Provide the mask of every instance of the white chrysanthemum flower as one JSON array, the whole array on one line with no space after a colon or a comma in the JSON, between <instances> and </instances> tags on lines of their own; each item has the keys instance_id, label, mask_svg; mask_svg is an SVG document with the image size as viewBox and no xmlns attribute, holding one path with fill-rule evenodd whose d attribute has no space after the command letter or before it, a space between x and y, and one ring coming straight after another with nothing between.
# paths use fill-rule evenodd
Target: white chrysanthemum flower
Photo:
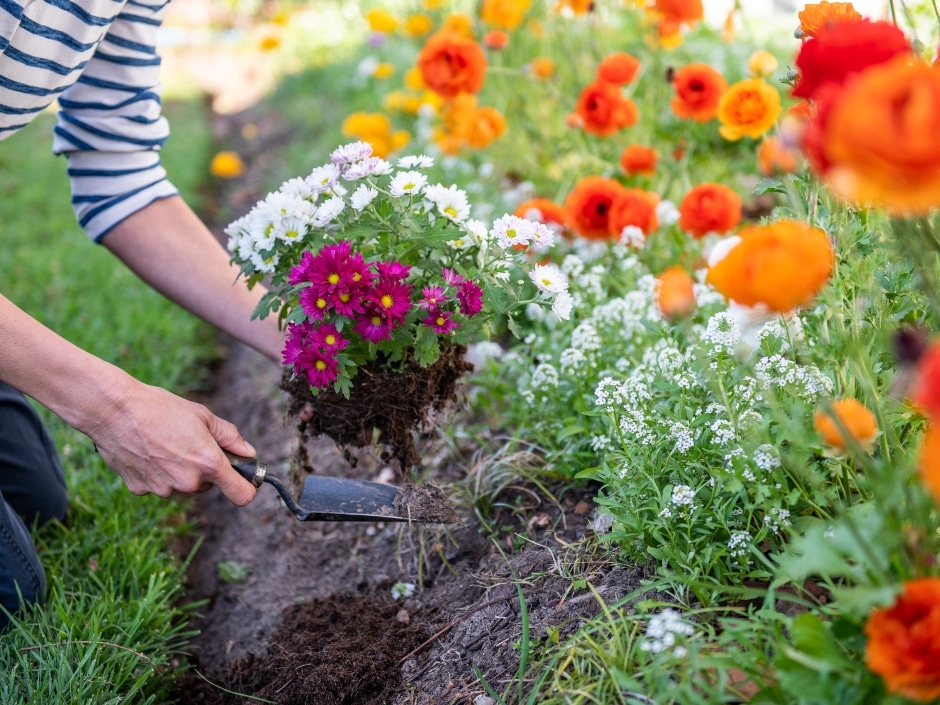
<instances>
[{"instance_id":1,"label":"white chrysanthemum flower","mask_svg":"<svg viewBox=\"0 0 940 705\"><path fill-rule=\"evenodd\" d=\"M323 227L334 221L345 209L345 201L341 198L337 196L333 196L319 206L313 220L313 224L317 227Z\"/></svg>"},{"instance_id":2,"label":"white chrysanthemum flower","mask_svg":"<svg viewBox=\"0 0 940 705\"><path fill-rule=\"evenodd\" d=\"M540 222L535 222L533 225L531 239L532 243L539 247L549 247L554 243L555 233L549 226Z\"/></svg>"},{"instance_id":3,"label":"white chrysanthemum flower","mask_svg":"<svg viewBox=\"0 0 940 705\"><path fill-rule=\"evenodd\" d=\"M667 227L677 222L680 217L679 211L675 204L669 200L663 199L658 202L655 209L657 220L662 227Z\"/></svg>"},{"instance_id":4,"label":"white chrysanthemum flower","mask_svg":"<svg viewBox=\"0 0 940 705\"><path fill-rule=\"evenodd\" d=\"M536 265L529 274L530 279L534 282L537 288L541 291L554 294L558 294L568 289L568 282L564 274L555 265Z\"/></svg>"},{"instance_id":5,"label":"white chrysanthemum flower","mask_svg":"<svg viewBox=\"0 0 940 705\"><path fill-rule=\"evenodd\" d=\"M306 181L310 188L316 193L321 193L328 190L337 183L340 177L340 169L337 165L330 163L313 169L311 173L306 177Z\"/></svg>"},{"instance_id":6,"label":"white chrysanthemum flower","mask_svg":"<svg viewBox=\"0 0 940 705\"><path fill-rule=\"evenodd\" d=\"M393 176L389 184L389 190L392 195L397 197L401 197L407 194L411 195L420 193L427 183L427 179L425 175L417 171L407 171L397 173Z\"/></svg>"},{"instance_id":7,"label":"white chrysanthemum flower","mask_svg":"<svg viewBox=\"0 0 940 705\"><path fill-rule=\"evenodd\" d=\"M381 176L391 173L392 167L391 163L379 157L371 156L358 162L351 164L343 174L343 178L348 181L353 181L372 176Z\"/></svg>"},{"instance_id":8,"label":"white chrysanthemum flower","mask_svg":"<svg viewBox=\"0 0 940 705\"><path fill-rule=\"evenodd\" d=\"M573 299L571 295L568 291L562 291L556 295L552 305L552 311L558 321L565 321L570 319L570 315L573 307Z\"/></svg>"},{"instance_id":9,"label":"white chrysanthemum flower","mask_svg":"<svg viewBox=\"0 0 940 705\"><path fill-rule=\"evenodd\" d=\"M265 256L256 251L251 253L250 260L256 271L267 274L274 272L279 261L280 256L276 251L269 255Z\"/></svg>"},{"instance_id":10,"label":"white chrysanthemum flower","mask_svg":"<svg viewBox=\"0 0 940 705\"><path fill-rule=\"evenodd\" d=\"M470 236L471 239L474 244L480 245L486 242L488 234L487 227L483 221L475 219L469 219L463 223L463 227Z\"/></svg>"},{"instance_id":11,"label":"white chrysanthemum flower","mask_svg":"<svg viewBox=\"0 0 940 705\"><path fill-rule=\"evenodd\" d=\"M307 233L307 222L302 218L295 216L286 216L278 222L272 230L272 234L276 239L287 243L298 242L302 240Z\"/></svg>"},{"instance_id":12,"label":"white chrysanthemum flower","mask_svg":"<svg viewBox=\"0 0 940 705\"><path fill-rule=\"evenodd\" d=\"M351 197L351 204L354 209L360 212L374 200L378 195L378 190L366 184L360 184Z\"/></svg>"},{"instance_id":13,"label":"white chrysanthemum flower","mask_svg":"<svg viewBox=\"0 0 940 705\"><path fill-rule=\"evenodd\" d=\"M345 165L357 162L367 158L372 155L373 147L369 142L358 141L337 147L331 154L330 157L332 163L338 165Z\"/></svg>"},{"instance_id":14,"label":"white chrysanthemum flower","mask_svg":"<svg viewBox=\"0 0 940 705\"><path fill-rule=\"evenodd\" d=\"M470 207L467 197L466 192L453 185L446 187L441 184L425 187L424 195L436 208L439 212L452 221L460 223L470 217Z\"/></svg>"},{"instance_id":15,"label":"white chrysanthemum flower","mask_svg":"<svg viewBox=\"0 0 940 705\"><path fill-rule=\"evenodd\" d=\"M307 222L312 222L317 210L316 204L309 200L306 199L299 202L292 214L293 215L306 221Z\"/></svg>"},{"instance_id":16,"label":"white chrysanthemum flower","mask_svg":"<svg viewBox=\"0 0 940 705\"><path fill-rule=\"evenodd\" d=\"M403 169L426 168L433 167L434 161L431 156L421 154L423 155L411 155L402 157L398 161L398 166Z\"/></svg>"},{"instance_id":17,"label":"white chrysanthemum flower","mask_svg":"<svg viewBox=\"0 0 940 705\"><path fill-rule=\"evenodd\" d=\"M646 237L642 229L633 225L627 225L622 230L618 242L622 246L634 249L642 249L646 241Z\"/></svg>"},{"instance_id":18,"label":"white chrysanthemum flower","mask_svg":"<svg viewBox=\"0 0 940 705\"><path fill-rule=\"evenodd\" d=\"M295 177L285 182L279 187L278 191L291 199L316 199L318 195L313 190L303 177Z\"/></svg>"},{"instance_id":19,"label":"white chrysanthemum flower","mask_svg":"<svg viewBox=\"0 0 940 705\"><path fill-rule=\"evenodd\" d=\"M508 214L496 219L490 232L501 247L506 248L528 245L534 233L534 222Z\"/></svg>"}]
</instances>

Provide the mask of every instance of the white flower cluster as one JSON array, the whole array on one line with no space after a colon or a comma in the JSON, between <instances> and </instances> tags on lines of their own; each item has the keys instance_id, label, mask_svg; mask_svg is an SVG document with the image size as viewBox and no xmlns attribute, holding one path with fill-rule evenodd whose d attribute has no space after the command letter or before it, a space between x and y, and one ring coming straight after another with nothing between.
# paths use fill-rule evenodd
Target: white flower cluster
<instances>
[{"instance_id":1,"label":"white flower cluster","mask_svg":"<svg viewBox=\"0 0 940 705\"><path fill-rule=\"evenodd\" d=\"M769 472L781 466L780 459L776 449L771 444L763 444L754 451L753 458L754 464L760 469L766 472Z\"/></svg>"},{"instance_id":2,"label":"white flower cluster","mask_svg":"<svg viewBox=\"0 0 940 705\"><path fill-rule=\"evenodd\" d=\"M644 637L639 646L642 651L649 652L656 654L671 651L671 655L677 658L683 658L687 653L687 649L680 642L694 635L695 631L694 627L683 619L678 611L671 608L667 608L650 618L647 624Z\"/></svg>"},{"instance_id":3,"label":"white flower cluster","mask_svg":"<svg viewBox=\"0 0 940 705\"><path fill-rule=\"evenodd\" d=\"M729 554L733 557L744 557L748 551L748 547L752 539L751 535L746 531L737 530L732 532L728 544Z\"/></svg>"},{"instance_id":4,"label":"white flower cluster","mask_svg":"<svg viewBox=\"0 0 940 705\"><path fill-rule=\"evenodd\" d=\"M694 445L694 438L690 428L687 423L680 421L676 421L671 424L670 428L670 432L675 441L675 448L677 453L684 454L688 452Z\"/></svg>"},{"instance_id":5,"label":"white flower cluster","mask_svg":"<svg viewBox=\"0 0 940 705\"><path fill-rule=\"evenodd\" d=\"M391 589L391 596L396 600L412 596L416 590L416 585L412 583L396 582Z\"/></svg>"},{"instance_id":6,"label":"white flower cluster","mask_svg":"<svg viewBox=\"0 0 940 705\"><path fill-rule=\"evenodd\" d=\"M741 334L739 326L733 316L725 311L713 315L708 322L706 330L702 336L703 341L712 344L711 355L728 354L733 354L737 345L741 339Z\"/></svg>"},{"instance_id":7,"label":"white flower cluster","mask_svg":"<svg viewBox=\"0 0 940 705\"><path fill-rule=\"evenodd\" d=\"M543 403L548 402L554 390L558 387L560 379L557 369L551 364L546 362L538 364L530 376L521 378L518 386L520 393L530 405L537 401Z\"/></svg>"},{"instance_id":8,"label":"white flower cluster","mask_svg":"<svg viewBox=\"0 0 940 705\"><path fill-rule=\"evenodd\" d=\"M789 510L776 507L772 507L765 515L764 519L767 526L773 533L778 534L784 529L791 525Z\"/></svg>"},{"instance_id":9,"label":"white flower cluster","mask_svg":"<svg viewBox=\"0 0 940 705\"><path fill-rule=\"evenodd\" d=\"M817 401L820 397L831 396L834 388L832 381L813 365L801 365L779 354L775 354L761 359L755 364L755 373L764 386L773 389L791 388L801 398L812 403Z\"/></svg>"}]
</instances>

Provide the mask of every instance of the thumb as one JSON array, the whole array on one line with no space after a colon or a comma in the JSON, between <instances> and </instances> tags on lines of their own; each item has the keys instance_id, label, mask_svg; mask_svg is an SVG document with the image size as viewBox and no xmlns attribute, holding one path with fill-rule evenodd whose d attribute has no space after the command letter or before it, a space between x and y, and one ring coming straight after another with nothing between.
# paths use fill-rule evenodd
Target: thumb
<instances>
[{"instance_id":1,"label":"thumb","mask_svg":"<svg viewBox=\"0 0 940 705\"><path fill-rule=\"evenodd\" d=\"M255 497L256 489L252 483L243 478L230 464L220 451L221 469L215 481L216 485L227 499L237 506L245 506ZM233 424L212 415L208 418L207 427L219 446L232 453L246 457L254 457L256 453L255 449L244 439Z\"/></svg>"},{"instance_id":2,"label":"thumb","mask_svg":"<svg viewBox=\"0 0 940 705\"><path fill-rule=\"evenodd\" d=\"M242 437L235 425L211 414L207 420L207 428L219 446L233 454L245 457L256 457L256 449Z\"/></svg>"}]
</instances>

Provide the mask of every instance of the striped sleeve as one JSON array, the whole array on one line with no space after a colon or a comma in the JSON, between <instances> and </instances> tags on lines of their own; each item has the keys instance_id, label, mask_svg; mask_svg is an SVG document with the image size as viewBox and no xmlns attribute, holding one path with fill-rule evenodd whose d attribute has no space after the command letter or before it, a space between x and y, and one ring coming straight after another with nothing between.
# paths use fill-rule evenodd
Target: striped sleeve
<instances>
[{"instance_id":1,"label":"striped sleeve","mask_svg":"<svg viewBox=\"0 0 940 705\"><path fill-rule=\"evenodd\" d=\"M168 124L161 114L161 94L159 80L160 60L155 48L155 38L167 3L157 0L153 4L142 0L128 0L100 42L75 83L60 95L58 121L54 129L53 152L67 156L72 189L72 201L79 223L95 241L99 241L117 224L154 201L174 195L178 192L167 179L158 151L169 136Z\"/></svg>"}]
</instances>

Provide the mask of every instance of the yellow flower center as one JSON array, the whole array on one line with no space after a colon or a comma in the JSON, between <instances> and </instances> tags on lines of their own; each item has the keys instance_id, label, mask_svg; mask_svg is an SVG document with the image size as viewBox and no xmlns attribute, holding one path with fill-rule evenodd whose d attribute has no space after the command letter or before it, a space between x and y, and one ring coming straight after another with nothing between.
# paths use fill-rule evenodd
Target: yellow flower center
<instances>
[{"instance_id":1,"label":"yellow flower center","mask_svg":"<svg viewBox=\"0 0 940 705\"><path fill-rule=\"evenodd\" d=\"M452 217L456 217L457 213L456 209L451 206L449 206L445 208L444 207L443 212L447 215L448 215Z\"/></svg>"},{"instance_id":2,"label":"yellow flower center","mask_svg":"<svg viewBox=\"0 0 940 705\"><path fill-rule=\"evenodd\" d=\"M439 326L444 326L446 320L443 316L439 316L436 320L436 324Z\"/></svg>"},{"instance_id":3,"label":"yellow flower center","mask_svg":"<svg viewBox=\"0 0 940 705\"><path fill-rule=\"evenodd\" d=\"M348 302L350 298L350 294L343 292L345 293L340 294L339 299L344 303Z\"/></svg>"},{"instance_id":4,"label":"yellow flower center","mask_svg":"<svg viewBox=\"0 0 940 705\"><path fill-rule=\"evenodd\" d=\"M541 281L543 285L548 286L552 284L552 280L546 277L542 277Z\"/></svg>"},{"instance_id":5,"label":"yellow flower center","mask_svg":"<svg viewBox=\"0 0 940 705\"><path fill-rule=\"evenodd\" d=\"M377 326L381 324L381 318L377 316L373 316L371 319L372 324Z\"/></svg>"},{"instance_id":6,"label":"yellow flower center","mask_svg":"<svg viewBox=\"0 0 940 705\"><path fill-rule=\"evenodd\" d=\"M331 346L335 344L336 342L336 338L333 334L329 334L325 337L325 341L327 345Z\"/></svg>"},{"instance_id":7,"label":"yellow flower center","mask_svg":"<svg viewBox=\"0 0 940 705\"><path fill-rule=\"evenodd\" d=\"M391 308L394 302L390 295L387 294L382 296L380 300L383 307L387 308Z\"/></svg>"},{"instance_id":8,"label":"yellow flower center","mask_svg":"<svg viewBox=\"0 0 940 705\"><path fill-rule=\"evenodd\" d=\"M453 245L458 248L462 247L464 244L464 240L460 239L453 241Z\"/></svg>"},{"instance_id":9,"label":"yellow flower center","mask_svg":"<svg viewBox=\"0 0 940 705\"><path fill-rule=\"evenodd\" d=\"M517 233L518 232L514 229L508 229L507 228L506 233L508 239L512 240L516 237Z\"/></svg>"},{"instance_id":10,"label":"yellow flower center","mask_svg":"<svg viewBox=\"0 0 940 705\"><path fill-rule=\"evenodd\" d=\"M295 230L290 230L285 233L285 237L288 239L294 239L298 237L299 237L299 232Z\"/></svg>"},{"instance_id":11,"label":"yellow flower center","mask_svg":"<svg viewBox=\"0 0 940 705\"><path fill-rule=\"evenodd\" d=\"M322 360L317 360L315 364L316 369L320 371L324 371L327 367L326 363Z\"/></svg>"},{"instance_id":12,"label":"yellow flower center","mask_svg":"<svg viewBox=\"0 0 940 705\"><path fill-rule=\"evenodd\" d=\"M340 280L340 279L339 275L335 273L331 273L328 277L328 282L331 284L337 284Z\"/></svg>"},{"instance_id":13,"label":"yellow flower center","mask_svg":"<svg viewBox=\"0 0 940 705\"><path fill-rule=\"evenodd\" d=\"M320 309L324 309L327 305L327 304L326 300L322 298L318 298L316 301L316 306Z\"/></svg>"},{"instance_id":14,"label":"yellow flower center","mask_svg":"<svg viewBox=\"0 0 940 705\"><path fill-rule=\"evenodd\" d=\"M401 187L405 191L411 190L415 188L416 184L412 182L408 182Z\"/></svg>"},{"instance_id":15,"label":"yellow flower center","mask_svg":"<svg viewBox=\"0 0 940 705\"><path fill-rule=\"evenodd\" d=\"M353 281L357 282L361 280L362 279L362 275L357 272L353 274Z\"/></svg>"}]
</instances>

